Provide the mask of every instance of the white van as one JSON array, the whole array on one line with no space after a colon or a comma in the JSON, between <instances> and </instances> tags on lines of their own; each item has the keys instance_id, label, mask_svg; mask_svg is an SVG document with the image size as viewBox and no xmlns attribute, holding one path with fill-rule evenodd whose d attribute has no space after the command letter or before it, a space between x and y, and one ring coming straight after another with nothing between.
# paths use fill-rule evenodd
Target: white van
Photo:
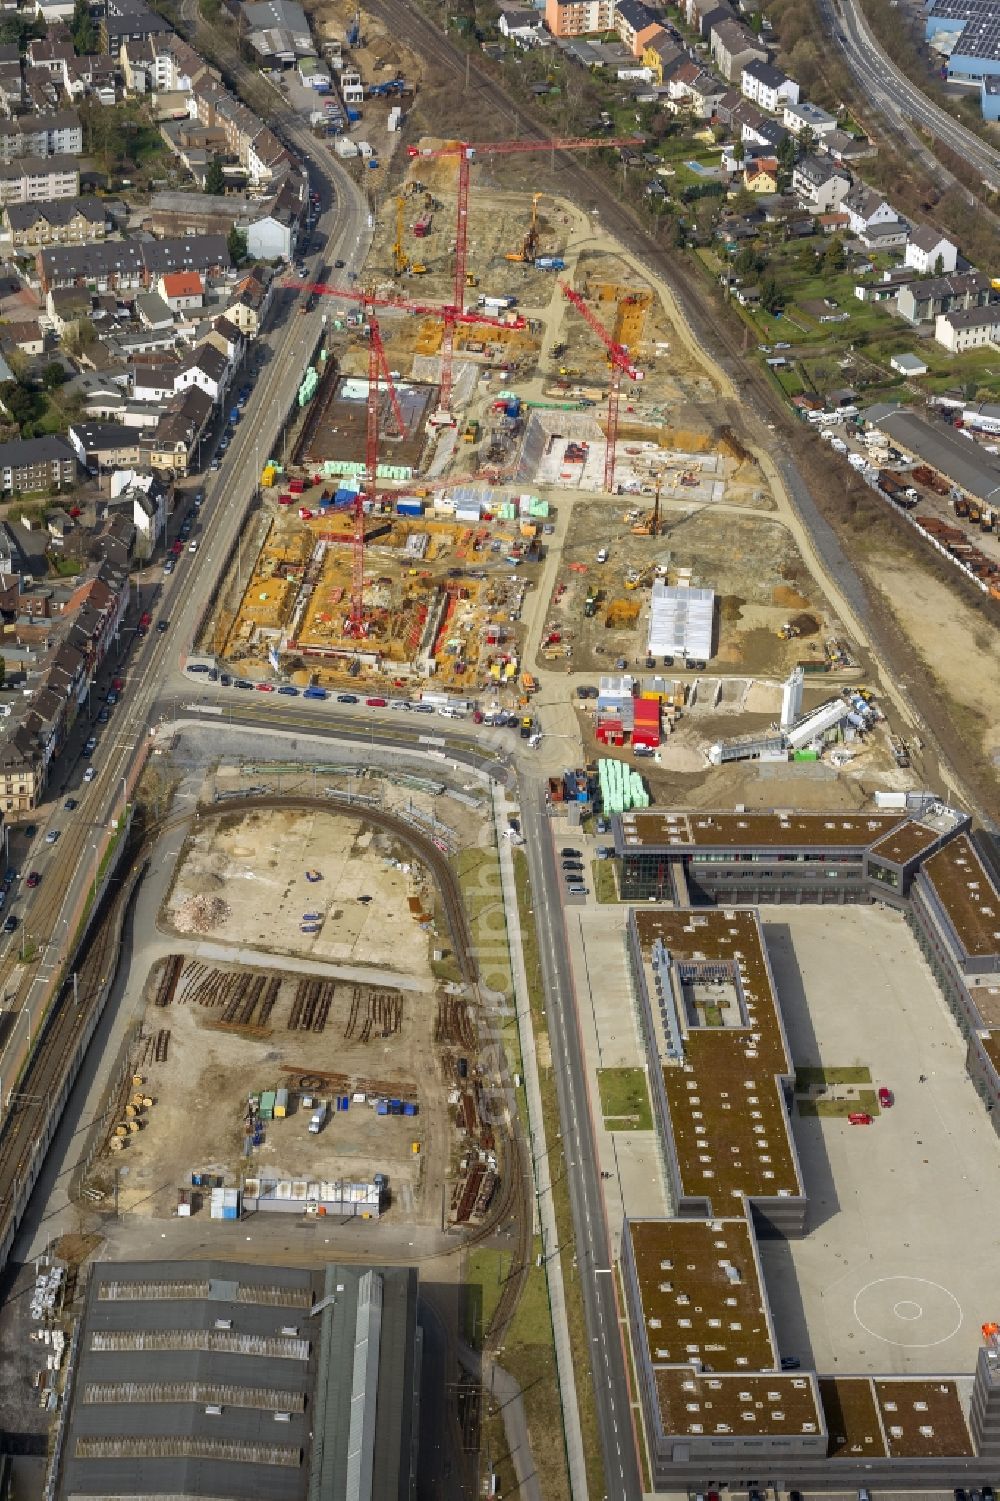
<instances>
[{"instance_id":1,"label":"white van","mask_svg":"<svg viewBox=\"0 0 1000 1501\"><path fill-rule=\"evenodd\" d=\"M453 719L462 719L466 716L463 711L453 707L445 706L438 709L438 714L442 717Z\"/></svg>"},{"instance_id":2,"label":"white van","mask_svg":"<svg viewBox=\"0 0 1000 1501\"><path fill-rule=\"evenodd\" d=\"M309 1124L308 1130L310 1134L318 1134L321 1130L326 1119L328 1107L325 1102L321 1102L313 1112Z\"/></svg>"}]
</instances>

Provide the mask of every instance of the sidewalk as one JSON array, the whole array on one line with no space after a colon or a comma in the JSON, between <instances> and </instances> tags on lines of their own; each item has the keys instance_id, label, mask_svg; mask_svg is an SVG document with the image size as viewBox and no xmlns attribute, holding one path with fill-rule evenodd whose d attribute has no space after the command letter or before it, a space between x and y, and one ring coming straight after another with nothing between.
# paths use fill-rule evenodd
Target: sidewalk
<instances>
[{"instance_id":1,"label":"sidewalk","mask_svg":"<svg viewBox=\"0 0 1000 1501\"><path fill-rule=\"evenodd\" d=\"M506 799L502 788L493 784L494 813L515 998L522 1053L522 1063L530 1129L530 1146L534 1168L536 1204L546 1269L571 1492L575 1501L585 1501L588 1495L586 1469L575 1382L573 1354L569 1336L561 1260L553 1202L533 1028L530 1019L530 1002L524 964L511 843L500 835L506 824Z\"/></svg>"}]
</instances>

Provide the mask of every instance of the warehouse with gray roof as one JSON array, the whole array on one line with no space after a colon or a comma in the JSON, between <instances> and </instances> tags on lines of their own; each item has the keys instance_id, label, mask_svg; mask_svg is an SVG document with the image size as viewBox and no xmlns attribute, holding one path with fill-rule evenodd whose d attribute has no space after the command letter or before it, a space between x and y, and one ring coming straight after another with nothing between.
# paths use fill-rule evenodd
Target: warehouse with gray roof
<instances>
[{"instance_id":1,"label":"warehouse with gray roof","mask_svg":"<svg viewBox=\"0 0 1000 1501\"><path fill-rule=\"evenodd\" d=\"M318 1273L298 1268L189 1261L96 1264L92 1269L58 1441L55 1497L157 1496L312 1501L334 1496L366 1501L409 1501L415 1488L420 1347L416 1318L417 1270L330 1265Z\"/></svg>"}]
</instances>

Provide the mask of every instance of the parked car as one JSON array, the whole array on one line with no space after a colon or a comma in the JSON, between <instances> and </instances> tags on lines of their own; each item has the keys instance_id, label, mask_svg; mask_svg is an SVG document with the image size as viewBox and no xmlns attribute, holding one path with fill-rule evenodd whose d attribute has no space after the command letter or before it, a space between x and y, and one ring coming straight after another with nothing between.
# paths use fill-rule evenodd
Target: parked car
<instances>
[{"instance_id":1,"label":"parked car","mask_svg":"<svg viewBox=\"0 0 1000 1501\"><path fill-rule=\"evenodd\" d=\"M51 829L45 834L45 843L49 845L53 845L59 840L61 830Z\"/></svg>"},{"instance_id":2,"label":"parked car","mask_svg":"<svg viewBox=\"0 0 1000 1501\"><path fill-rule=\"evenodd\" d=\"M84 773L83 779L85 783L89 783L93 781L96 775L96 770L92 765L87 767Z\"/></svg>"},{"instance_id":3,"label":"parked car","mask_svg":"<svg viewBox=\"0 0 1000 1501\"><path fill-rule=\"evenodd\" d=\"M41 877L39 871L33 870L29 874L26 880L26 886L30 889L36 888L40 883Z\"/></svg>"},{"instance_id":4,"label":"parked car","mask_svg":"<svg viewBox=\"0 0 1000 1501\"><path fill-rule=\"evenodd\" d=\"M72 797L65 799L64 806L65 811L75 811L79 805L78 800Z\"/></svg>"},{"instance_id":5,"label":"parked car","mask_svg":"<svg viewBox=\"0 0 1000 1501\"><path fill-rule=\"evenodd\" d=\"M358 696L348 693L342 693L337 695L336 700L338 703L351 704L355 704L359 701Z\"/></svg>"},{"instance_id":6,"label":"parked car","mask_svg":"<svg viewBox=\"0 0 1000 1501\"><path fill-rule=\"evenodd\" d=\"M278 687L277 692L287 696L298 696L299 691L295 686L286 684Z\"/></svg>"},{"instance_id":7,"label":"parked car","mask_svg":"<svg viewBox=\"0 0 1000 1501\"><path fill-rule=\"evenodd\" d=\"M159 633L163 633L167 631L169 627L169 620L162 618L157 622L157 626L156 628Z\"/></svg>"},{"instance_id":8,"label":"parked car","mask_svg":"<svg viewBox=\"0 0 1000 1501\"><path fill-rule=\"evenodd\" d=\"M274 685L268 682L257 682L255 686L257 691L270 693L275 691Z\"/></svg>"},{"instance_id":9,"label":"parked car","mask_svg":"<svg viewBox=\"0 0 1000 1501\"><path fill-rule=\"evenodd\" d=\"M3 927L3 931L8 934L13 933L17 928L18 920L15 914L10 913L5 920Z\"/></svg>"},{"instance_id":10,"label":"parked car","mask_svg":"<svg viewBox=\"0 0 1000 1501\"><path fill-rule=\"evenodd\" d=\"M888 1109L892 1107L894 1103L894 1097L892 1092L888 1087L882 1086L878 1088L878 1100L880 1108L884 1109Z\"/></svg>"}]
</instances>

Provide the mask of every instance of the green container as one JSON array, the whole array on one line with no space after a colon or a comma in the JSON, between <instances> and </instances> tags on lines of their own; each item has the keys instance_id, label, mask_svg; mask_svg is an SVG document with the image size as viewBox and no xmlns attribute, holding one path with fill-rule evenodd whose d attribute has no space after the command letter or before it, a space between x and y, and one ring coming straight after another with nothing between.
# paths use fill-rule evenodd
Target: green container
<instances>
[{"instance_id":1,"label":"green container","mask_svg":"<svg viewBox=\"0 0 1000 1501\"><path fill-rule=\"evenodd\" d=\"M276 1095L274 1090L263 1091L260 1097L259 1115L262 1120L272 1120L274 1117L274 1110Z\"/></svg>"}]
</instances>

